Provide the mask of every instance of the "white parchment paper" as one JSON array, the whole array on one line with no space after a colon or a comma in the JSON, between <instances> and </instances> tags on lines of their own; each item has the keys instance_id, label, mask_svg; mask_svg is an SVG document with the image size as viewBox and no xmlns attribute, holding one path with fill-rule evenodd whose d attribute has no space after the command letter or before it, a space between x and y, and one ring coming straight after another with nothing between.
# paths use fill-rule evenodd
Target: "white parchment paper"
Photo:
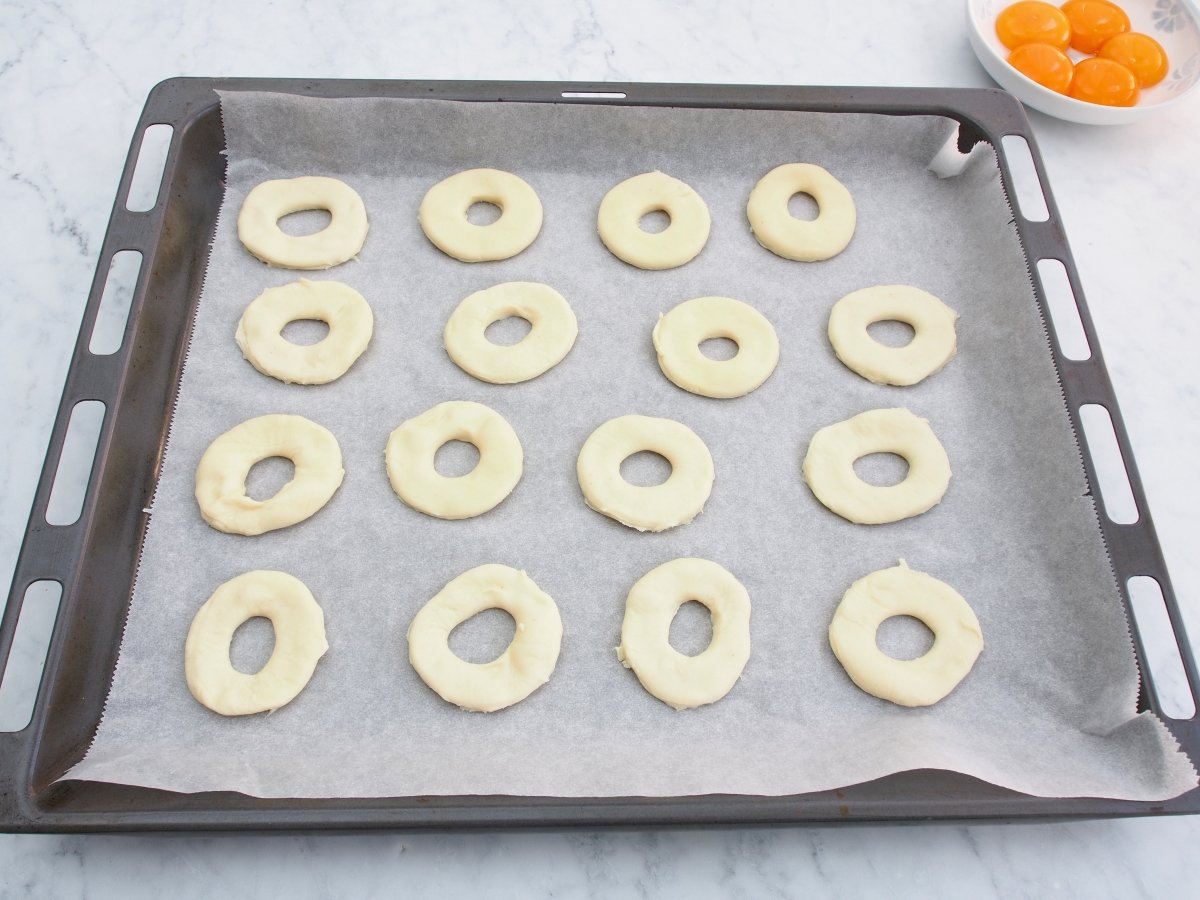
<instances>
[{"instance_id":1,"label":"white parchment paper","mask_svg":"<svg viewBox=\"0 0 1200 900\"><path fill-rule=\"evenodd\" d=\"M993 155L981 147L959 176L939 180L926 166L953 130L947 119L754 111L626 108L360 99L325 100L229 92L221 96L229 159L227 190L108 707L88 755L67 776L190 791L225 789L261 796L332 797L480 794L584 796L722 793L787 794L842 786L913 768L952 769L1035 795L1164 799L1196 785L1195 772L1158 719L1135 713L1137 678L1130 640ZM373 304L377 329L366 355L336 384L288 386L255 372L232 340L242 309L263 290L302 275L262 266L236 240L235 216L248 190L263 179L310 174L341 177L363 195L372 227L359 259L315 276L348 282ZM484 561L522 567L559 604L566 632L553 680L521 704L493 715L470 714L449 706L422 684L407 662L406 629L415 612L451 578ZM930 709L903 709L859 692L830 653L825 630L842 593L856 578L901 559L952 584L976 609L987 645L974 670L950 697ZM192 700L183 677L183 643L193 613L222 581L253 568L280 568L305 581L325 609L330 650L299 699L273 714L223 719ZM650 567L679 556L710 557L744 582L753 601L753 654L738 685L717 705L677 713L646 693L615 657L626 591ZM329 505L306 523L256 538L220 534L203 523L192 495L195 465L212 438L247 418L270 412L300 413L332 429L343 449L347 479ZM919 518L877 527L855 526L824 510L801 481L800 461L815 430L872 407L906 406L933 423L956 473L942 504ZM514 425L526 452L523 481L497 510L464 522L436 521L406 507L390 491L382 451L394 426L447 398L488 403ZM600 422L630 412L683 420L709 444L718 474L709 505L693 524L658 535L636 533L586 508L573 473L578 447ZM547 281L571 302L580 323L579 341L564 362L538 380L510 387L482 384L453 366L440 345L445 318L467 293L507 280ZM829 307L845 293L876 283L911 283L937 294L959 313L959 356L941 373L912 389L874 386L839 365L824 336ZM658 315L684 299L713 294L742 298L771 318L782 342L780 367L763 387L742 400L714 401L680 391L659 373L649 335ZM541 237L516 259L470 266L443 255L422 236L415 211L427 187L458 170L482 165L517 172L539 192L546 213ZM704 196L713 217L712 239L697 260L675 271L641 272L610 256L595 236L595 212L604 192L623 178L656 168L683 179ZM776 164L810 160L831 170L854 194L860 223L847 251L819 265L785 261L757 246L743 207L753 183ZM457 631L452 646L479 662L503 648L512 626L493 611ZM235 640L234 661L252 670L269 652L270 628L255 620ZM916 654L921 630L903 621L881 633L884 649ZM677 621L679 647L703 646L705 622L687 607Z\"/></svg>"}]
</instances>

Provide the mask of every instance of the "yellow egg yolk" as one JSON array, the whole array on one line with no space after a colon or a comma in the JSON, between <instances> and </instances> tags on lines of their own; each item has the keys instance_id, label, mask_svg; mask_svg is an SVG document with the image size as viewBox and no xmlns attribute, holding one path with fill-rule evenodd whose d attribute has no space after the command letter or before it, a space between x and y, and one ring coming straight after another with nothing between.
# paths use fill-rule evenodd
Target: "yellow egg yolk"
<instances>
[{"instance_id":1,"label":"yellow egg yolk","mask_svg":"<svg viewBox=\"0 0 1200 900\"><path fill-rule=\"evenodd\" d=\"M1116 36L1107 41L1100 50L1099 56L1122 64L1134 74L1142 87L1150 87L1161 82L1168 72L1169 65L1166 53L1160 44L1152 38L1142 33L1128 32Z\"/></svg>"},{"instance_id":2,"label":"yellow egg yolk","mask_svg":"<svg viewBox=\"0 0 1200 900\"><path fill-rule=\"evenodd\" d=\"M1077 62L1069 93L1071 97L1093 103L1111 106L1126 107L1136 104L1139 90L1137 80L1131 71L1121 64L1105 58L1093 57Z\"/></svg>"},{"instance_id":3,"label":"yellow egg yolk","mask_svg":"<svg viewBox=\"0 0 1200 900\"><path fill-rule=\"evenodd\" d=\"M1071 60L1062 50L1048 44L1032 43L1019 46L1008 57L1008 63L1032 80L1053 91L1066 94L1072 80L1074 66Z\"/></svg>"},{"instance_id":4,"label":"yellow egg yolk","mask_svg":"<svg viewBox=\"0 0 1200 900\"><path fill-rule=\"evenodd\" d=\"M1027 43L1045 43L1065 51L1069 45L1071 32L1069 21L1063 11L1050 4L1036 0L1023 0L1007 7L998 16L996 22L996 33L1001 42L1010 50Z\"/></svg>"}]
</instances>

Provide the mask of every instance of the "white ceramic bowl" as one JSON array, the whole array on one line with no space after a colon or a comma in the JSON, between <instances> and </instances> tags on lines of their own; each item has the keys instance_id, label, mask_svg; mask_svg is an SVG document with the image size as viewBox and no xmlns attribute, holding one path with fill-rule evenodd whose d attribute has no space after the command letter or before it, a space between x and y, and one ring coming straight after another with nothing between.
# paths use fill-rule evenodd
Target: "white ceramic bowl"
<instances>
[{"instance_id":1,"label":"white ceramic bowl","mask_svg":"<svg viewBox=\"0 0 1200 900\"><path fill-rule=\"evenodd\" d=\"M1150 35L1163 46L1169 61L1169 72L1161 83L1143 91L1134 107L1112 107L1076 100L1046 88L1011 67L1006 60L1009 52L998 39L995 29L996 17L1015 0L966 0L968 35L972 48L989 75L1000 85L1031 107L1054 117L1083 124L1121 124L1135 121L1177 102L1200 81L1200 24L1194 11L1185 0L1114 0L1129 15L1132 30ZM1069 51L1074 60L1085 56Z\"/></svg>"}]
</instances>

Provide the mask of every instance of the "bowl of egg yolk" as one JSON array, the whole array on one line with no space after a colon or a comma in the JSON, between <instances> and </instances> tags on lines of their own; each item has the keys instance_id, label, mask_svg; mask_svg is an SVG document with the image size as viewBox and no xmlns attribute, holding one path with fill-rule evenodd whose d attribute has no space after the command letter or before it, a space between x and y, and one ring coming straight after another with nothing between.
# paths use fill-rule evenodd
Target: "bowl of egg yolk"
<instances>
[{"instance_id":1,"label":"bowl of egg yolk","mask_svg":"<svg viewBox=\"0 0 1200 900\"><path fill-rule=\"evenodd\" d=\"M991 78L1030 107L1061 119L1084 124L1121 124L1134 121L1177 102L1200 81L1200 21L1186 0L1070 0L1060 3L1021 0L967 0L968 35L973 50Z\"/></svg>"}]
</instances>

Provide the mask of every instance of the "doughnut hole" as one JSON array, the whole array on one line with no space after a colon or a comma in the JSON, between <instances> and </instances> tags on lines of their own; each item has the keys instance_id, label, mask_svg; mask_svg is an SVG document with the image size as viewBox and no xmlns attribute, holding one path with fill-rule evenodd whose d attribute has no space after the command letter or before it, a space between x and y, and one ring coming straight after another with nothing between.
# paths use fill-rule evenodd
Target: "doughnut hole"
<instances>
[{"instance_id":1,"label":"doughnut hole","mask_svg":"<svg viewBox=\"0 0 1200 900\"><path fill-rule=\"evenodd\" d=\"M485 337L490 343L502 346L513 346L521 342L530 332L533 324L521 316L509 316L491 323L485 330Z\"/></svg>"},{"instance_id":2,"label":"doughnut hole","mask_svg":"<svg viewBox=\"0 0 1200 900\"><path fill-rule=\"evenodd\" d=\"M713 634L712 617L709 608L697 601L689 600L679 608L672 620L669 631L669 643L677 651L685 656L694 657L703 652L711 643Z\"/></svg>"},{"instance_id":3,"label":"doughnut hole","mask_svg":"<svg viewBox=\"0 0 1200 900\"><path fill-rule=\"evenodd\" d=\"M301 346L307 346L319 343L327 337L331 329L327 322L317 319L296 319L287 323L281 331L281 337L290 343Z\"/></svg>"},{"instance_id":4,"label":"doughnut hole","mask_svg":"<svg viewBox=\"0 0 1200 900\"><path fill-rule=\"evenodd\" d=\"M728 361L737 355L740 349L738 344L733 339L725 337L708 338L699 344L699 351L707 358L714 361Z\"/></svg>"},{"instance_id":5,"label":"doughnut hole","mask_svg":"<svg viewBox=\"0 0 1200 900\"><path fill-rule=\"evenodd\" d=\"M435 453L434 462L434 467L439 474L446 478L462 477L474 470L478 463L480 458L479 450L472 443L458 440L450 440L440 446Z\"/></svg>"},{"instance_id":6,"label":"doughnut hole","mask_svg":"<svg viewBox=\"0 0 1200 900\"><path fill-rule=\"evenodd\" d=\"M915 337L915 329L909 323L898 320L883 320L867 325L867 331L869 336L876 342L884 346L892 348L899 348L907 346Z\"/></svg>"},{"instance_id":7,"label":"doughnut hole","mask_svg":"<svg viewBox=\"0 0 1200 900\"><path fill-rule=\"evenodd\" d=\"M881 452L866 455L855 460L853 466L856 476L865 483L879 487L887 487L899 484L907 478L909 465L904 457L893 453Z\"/></svg>"},{"instance_id":8,"label":"doughnut hole","mask_svg":"<svg viewBox=\"0 0 1200 900\"><path fill-rule=\"evenodd\" d=\"M899 615L890 617L882 622L876 634L876 644L880 651L891 658L899 660L909 660L918 658L929 652L934 643L935 635L920 619L910 616Z\"/></svg>"},{"instance_id":9,"label":"doughnut hole","mask_svg":"<svg viewBox=\"0 0 1200 900\"><path fill-rule=\"evenodd\" d=\"M255 501L264 502L275 496L283 487L292 481L295 475L295 466L292 460L285 457L274 456L263 459L253 465L245 478L246 496Z\"/></svg>"},{"instance_id":10,"label":"doughnut hole","mask_svg":"<svg viewBox=\"0 0 1200 900\"><path fill-rule=\"evenodd\" d=\"M470 224L481 227L485 227L494 224L501 216L503 211L500 206L488 201L476 201L468 207L466 217Z\"/></svg>"},{"instance_id":11,"label":"doughnut hole","mask_svg":"<svg viewBox=\"0 0 1200 900\"><path fill-rule=\"evenodd\" d=\"M507 611L496 608L483 610L461 623L452 630L448 638L448 646L455 655L466 662L480 665L490 663L502 655L515 637L517 623Z\"/></svg>"},{"instance_id":12,"label":"doughnut hole","mask_svg":"<svg viewBox=\"0 0 1200 900\"><path fill-rule=\"evenodd\" d=\"M671 463L662 455L652 451L641 451L631 455L622 461L620 468L621 477L630 484L641 487L650 487L664 483L670 477L672 470Z\"/></svg>"},{"instance_id":13,"label":"doughnut hole","mask_svg":"<svg viewBox=\"0 0 1200 900\"><path fill-rule=\"evenodd\" d=\"M664 231L671 225L671 219L668 213L664 210L658 209L646 213L639 220L638 224L640 229L644 232L651 234L656 234Z\"/></svg>"},{"instance_id":14,"label":"doughnut hole","mask_svg":"<svg viewBox=\"0 0 1200 900\"><path fill-rule=\"evenodd\" d=\"M278 220L277 226L283 233L293 237L307 236L319 233L329 227L332 222L332 215L330 211L325 209L310 209L299 211L285 215Z\"/></svg>"},{"instance_id":15,"label":"doughnut hole","mask_svg":"<svg viewBox=\"0 0 1200 900\"><path fill-rule=\"evenodd\" d=\"M257 616L248 619L237 628L232 637L230 647L230 662L234 669L242 674L253 675L260 671L268 662L274 650L275 642L275 631L270 618Z\"/></svg>"},{"instance_id":16,"label":"doughnut hole","mask_svg":"<svg viewBox=\"0 0 1200 900\"><path fill-rule=\"evenodd\" d=\"M804 192L797 192L788 199L788 212L793 218L804 221L813 221L819 217L820 209L816 200L810 195Z\"/></svg>"}]
</instances>

